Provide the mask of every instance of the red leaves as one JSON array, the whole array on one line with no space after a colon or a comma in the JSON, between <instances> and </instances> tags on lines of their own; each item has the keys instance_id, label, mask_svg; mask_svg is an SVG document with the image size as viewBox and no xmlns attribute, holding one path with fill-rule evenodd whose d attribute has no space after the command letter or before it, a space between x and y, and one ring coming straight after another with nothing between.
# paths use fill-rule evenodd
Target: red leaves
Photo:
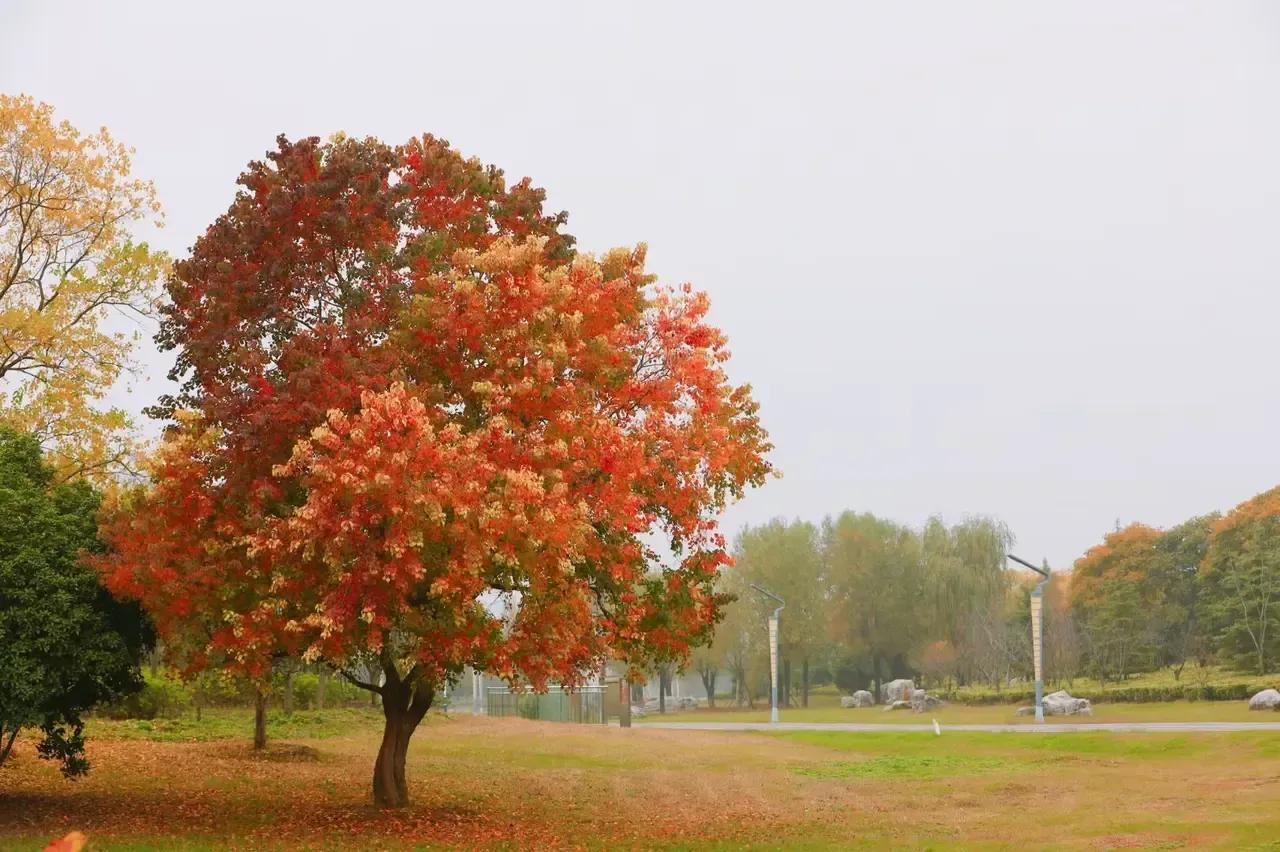
<instances>
[{"instance_id":1,"label":"red leaves","mask_svg":"<svg viewBox=\"0 0 1280 852\"><path fill-rule=\"evenodd\" d=\"M727 502L768 476L768 442L747 389L730 385L723 370L725 338L708 323L705 294L653 286L639 249L570 259L561 216L542 214L543 193L525 180L507 190L499 171L462 158L429 135L393 151L372 141L282 142L270 165L253 164L242 181L249 189L200 241L171 284L174 303L162 336L192 371L186 394L198 415L172 435L155 463L154 487L108 527L116 551L101 563L111 588L143 599L166 637L185 636L192 659L221 654L250 672L279 650L338 660L381 647L392 631L433 677L470 662L534 682L573 681L611 655L636 664L649 654L678 655L704 634L716 615L711 583L727 556L714 519ZM683 553L683 565L657 573L642 534L658 531Z\"/></svg>"}]
</instances>

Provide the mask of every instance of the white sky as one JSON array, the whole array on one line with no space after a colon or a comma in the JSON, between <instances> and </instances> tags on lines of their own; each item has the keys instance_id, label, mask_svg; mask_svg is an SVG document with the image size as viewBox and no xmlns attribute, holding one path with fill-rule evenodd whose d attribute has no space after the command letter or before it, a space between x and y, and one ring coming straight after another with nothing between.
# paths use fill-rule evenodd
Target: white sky
<instances>
[{"instance_id":1,"label":"white sky","mask_svg":"<svg viewBox=\"0 0 1280 852\"><path fill-rule=\"evenodd\" d=\"M552 208L570 210L570 229L588 251L647 240L654 272L707 289L734 351L733 377L754 384L784 477L750 496L727 515L727 530L778 515L814 518L849 507L919 524L930 514L995 513L1013 527L1021 556L1064 567L1121 519L1164 525L1237 502L1280 482L1275 324L1280 303L1280 4L1234 2L638 3L80 3L0 1L0 91L30 93L84 129L104 125L137 149L136 172L157 182L168 220L155 242L179 255L231 200L235 175L277 135L374 135L394 144L424 130L548 189ZM170 357L145 354L149 377L125 402L136 411L161 392Z\"/></svg>"}]
</instances>

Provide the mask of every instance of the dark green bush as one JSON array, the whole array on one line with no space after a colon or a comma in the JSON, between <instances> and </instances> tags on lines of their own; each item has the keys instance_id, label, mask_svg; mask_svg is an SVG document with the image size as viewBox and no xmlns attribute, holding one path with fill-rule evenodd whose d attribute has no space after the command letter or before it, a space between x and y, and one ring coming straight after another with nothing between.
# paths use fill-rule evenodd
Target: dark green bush
<instances>
[{"instance_id":1,"label":"dark green bush","mask_svg":"<svg viewBox=\"0 0 1280 852\"><path fill-rule=\"evenodd\" d=\"M160 677L155 678L147 677L145 684L141 690L119 701L101 706L97 711L102 715L112 719L139 719L150 720L159 717L173 718L181 714L191 704L191 695L183 684Z\"/></svg>"}]
</instances>

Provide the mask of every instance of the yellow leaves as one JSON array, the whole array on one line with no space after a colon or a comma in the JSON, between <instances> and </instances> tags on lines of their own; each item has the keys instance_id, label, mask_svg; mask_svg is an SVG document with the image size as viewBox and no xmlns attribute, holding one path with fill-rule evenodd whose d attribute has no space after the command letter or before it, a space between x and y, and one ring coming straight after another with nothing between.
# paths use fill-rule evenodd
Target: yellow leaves
<instances>
[{"instance_id":1,"label":"yellow leaves","mask_svg":"<svg viewBox=\"0 0 1280 852\"><path fill-rule=\"evenodd\" d=\"M101 408L102 397L127 369L136 337L104 328L113 315L132 319L152 313L168 258L129 238L129 225L157 216L159 209L151 183L130 178L130 151L112 140L106 130L85 137L67 123L54 124L52 108L26 97L0 96L0 287L0 418L39 436L64 476L103 478L114 468L128 464L135 449L130 442L128 418L121 411Z\"/></svg>"}]
</instances>

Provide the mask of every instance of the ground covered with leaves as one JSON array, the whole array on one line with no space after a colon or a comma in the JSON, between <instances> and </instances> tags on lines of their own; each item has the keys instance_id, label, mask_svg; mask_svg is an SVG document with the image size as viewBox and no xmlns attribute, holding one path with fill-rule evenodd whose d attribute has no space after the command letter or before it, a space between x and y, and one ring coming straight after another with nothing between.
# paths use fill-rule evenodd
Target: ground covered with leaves
<instances>
[{"instance_id":1,"label":"ground covered with leaves","mask_svg":"<svg viewBox=\"0 0 1280 852\"><path fill-rule=\"evenodd\" d=\"M276 720L276 730L303 733L275 740L264 755L249 749L250 716L244 712L241 733L223 738L158 731L156 740L120 723L96 724L88 751L94 769L84 780L66 781L23 741L12 764L0 771L0 849L37 849L50 838L77 828L88 833L96 849L388 849L454 847L523 848L1182 848L1280 849L1280 734L1261 732L1195 735L1076 733L1049 735L945 733L811 733L757 734L609 728L433 715L418 733L410 753L409 778L413 804L402 812L382 813L370 805L369 775L380 732L373 713L342 710L341 724ZM216 715L199 724L232 733L228 719Z\"/></svg>"}]
</instances>

